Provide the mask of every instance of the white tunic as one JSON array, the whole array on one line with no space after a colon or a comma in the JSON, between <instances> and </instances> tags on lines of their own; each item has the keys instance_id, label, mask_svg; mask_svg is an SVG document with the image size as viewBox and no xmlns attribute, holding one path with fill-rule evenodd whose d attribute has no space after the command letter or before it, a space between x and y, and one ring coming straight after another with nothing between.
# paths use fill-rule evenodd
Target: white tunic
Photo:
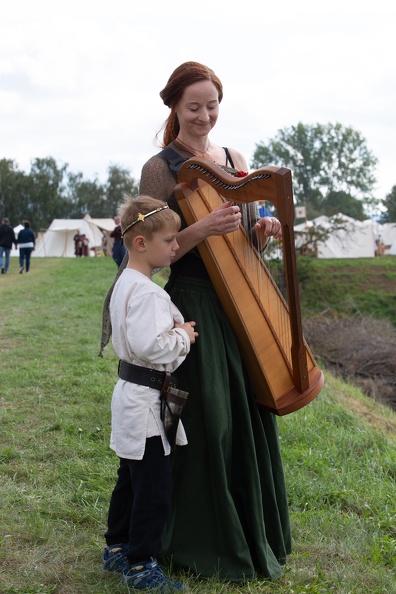
<instances>
[{"instance_id":1,"label":"white tunic","mask_svg":"<svg viewBox=\"0 0 396 594\"><path fill-rule=\"evenodd\" d=\"M120 276L114 288L110 303L110 312L112 328L112 343L117 356L124 361L144 367L172 373L184 360L190 349L190 339L183 328L174 328L174 322L184 323L184 319L165 291L146 276L135 270L126 268ZM112 414L112 425L110 446L120 457L130 459L142 459L144 453L146 438L161 435L166 456L170 453L170 448L160 416L160 407L159 390L136 384L119 379L114 389L111 408ZM187 444L186 434L180 421L177 436L177 445Z\"/></svg>"}]
</instances>

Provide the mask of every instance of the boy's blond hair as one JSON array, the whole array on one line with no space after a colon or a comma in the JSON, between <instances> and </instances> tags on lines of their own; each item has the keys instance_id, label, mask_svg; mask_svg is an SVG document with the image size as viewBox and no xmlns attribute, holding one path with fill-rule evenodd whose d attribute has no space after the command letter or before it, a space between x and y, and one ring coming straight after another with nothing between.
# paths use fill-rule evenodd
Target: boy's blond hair
<instances>
[{"instance_id":1,"label":"boy's blond hair","mask_svg":"<svg viewBox=\"0 0 396 594\"><path fill-rule=\"evenodd\" d=\"M134 197L124 193L123 200L118 209L118 214L121 220L121 230L123 234L123 241L128 250L132 245L133 240L137 235L142 235L148 239L151 239L152 235L167 226L169 226L177 231L180 229L181 223L179 215L171 209L162 201L146 195L141 195ZM147 215L147 213L154 213L146 217L139 218L139 215ZM157 212L152 212L158 209L162 209Z\"/></svg>"}]
</instances>

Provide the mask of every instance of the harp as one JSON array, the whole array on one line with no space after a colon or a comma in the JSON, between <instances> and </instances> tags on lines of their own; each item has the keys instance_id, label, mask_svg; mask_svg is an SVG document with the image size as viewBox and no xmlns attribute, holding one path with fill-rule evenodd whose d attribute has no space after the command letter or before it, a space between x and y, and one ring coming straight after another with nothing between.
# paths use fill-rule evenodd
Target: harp
<instances>
[{"instance_id":1,"label":"harp","mask_svg":"<svg viewBox=\"0 0 396 594\"><path fill-rule=\"evenodd\" d=\"M282 245L287 297L283 297L260 253L253 246L251 239L243 228L224 236L211 236L197 246L223 308L237 337L242 357L254 389L257 404L280 416L296 411L310 402L319 394L324 382L324 377L303 337L299 297L293 224L294 212L291 171L285 168L267 167L261 168L241 178L231 176L213 162L203 158L193 158L184 162L179 170L178 181L174 193L188 226L201 219L228 200L238 203L244 203L268 200L275 206L282 226Z\"/></svg>"}]
</instances>

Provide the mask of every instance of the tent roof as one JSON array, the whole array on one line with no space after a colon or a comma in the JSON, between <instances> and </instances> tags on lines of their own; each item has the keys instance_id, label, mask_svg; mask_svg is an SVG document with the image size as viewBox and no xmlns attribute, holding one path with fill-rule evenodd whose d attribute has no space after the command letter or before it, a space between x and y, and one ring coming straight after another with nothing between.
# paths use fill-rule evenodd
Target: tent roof
<instances>
[{"instance_id":1,"label":"tent roof","mask_svg":"<svg viewBox=\"0 0 396 594\"><path fill-rule=\"evenodd\" d=\"M84 228L87 228L88 222L83 219L54 219L48 228L48 230L64 230L66 229L79 230L83 231Z\"/></svg>"},{"instance_id":2,"label":"tent roof","mask_svg":"<svg viewBox=\"0 0 396 594\"><path fill-rule=\"evenodd\" d=\"M91 218L89 214L88 214L84 216L84 220L88 221L94 224L101 229L108 231L113 231L114 227L115 229L115 224L113 219L111 218Z\"/></svg>"}]
</instances>

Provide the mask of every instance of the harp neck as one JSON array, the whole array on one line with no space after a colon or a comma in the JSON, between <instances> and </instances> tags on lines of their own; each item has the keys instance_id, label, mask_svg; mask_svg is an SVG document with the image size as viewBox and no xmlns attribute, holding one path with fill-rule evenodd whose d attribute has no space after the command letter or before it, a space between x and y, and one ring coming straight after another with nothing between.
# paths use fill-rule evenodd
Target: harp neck
<instances>
[{"instance_id":1,"label":"harp neck","mask_svg":"<svg viewBox=\"0 0 396 594\"><path fill-rule=\"evenodd\" d=\"M216 189L225 199L234 202L243 203L269 200L277 208L279 217L283 223L293 224L294 218L294 211L291 173L290 169L270 166L260 168L243 177L235 177L227 173L219 166L207 159L194 157L184 162L179 170L178 180L179 184L175 190L175 196L180 199L199 188L202 184L206 183Z\"/></svg>"}]
</instances>

